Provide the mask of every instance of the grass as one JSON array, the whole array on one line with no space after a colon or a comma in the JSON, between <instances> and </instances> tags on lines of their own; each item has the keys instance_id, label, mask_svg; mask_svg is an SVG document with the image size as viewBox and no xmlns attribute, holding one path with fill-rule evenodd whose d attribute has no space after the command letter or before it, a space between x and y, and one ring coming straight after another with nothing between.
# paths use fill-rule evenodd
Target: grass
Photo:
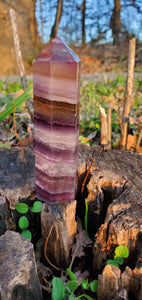
<instances>
[{"instance_id":1,"label":"grass","mask_svg":"<svg viewBox=\"0 0 142 300\"><path fill-rule=\"evenodd\" d=\"M106 112L107 112L109 106L113 107L112 108L112 130L116 135L120 135L120 128L118 118L118 106L123 107L123 99L126 94L126 79L120 76L119 75L115 81L109 80L105 83L101 82L95 83L91 82L87 82L87 84L82 83L81 87L80 110L80 135L87 137L91 132L95 130L100 131L100 126L99 105L105 108ZM134 92L135 92L134 99L134 103L131 112L131 117L137 118L140 114L140 106L142 103L142 79L136 77ZM135 129L134 123L132 126Z\"/></svg>"},{"instance_id":2,"label":"grass","mask_svg":"<svg viewBox=\"0 0 142 300\"><path fill-rule=\"evenodd\" d=\"M81 83L80 94L80 139L82 142L82 137L87 137L91 132L95 131L100 132L100 126L99 105L105 108L106 112L109 106L113 107L112 108L112 132L116 135L120 136L120 128L118 120L118 105L123 106L123 99L125 95L126 87L126 79L120 76L118 76L116 80L109 80L105 82L99 82L95 83L90 81ZM22 89L22 85L18 82L4 82L0 80L0 107L2 107L9 104L13 101L14 93ZM140 108L142 101L142 78L135 78L135 86L134 90L135 94L134 98L135 100L131 111L131 115L134 119L140 116ZM131 129L136 130L135 124L131 124Z\"/></svg>"}]
</instances>

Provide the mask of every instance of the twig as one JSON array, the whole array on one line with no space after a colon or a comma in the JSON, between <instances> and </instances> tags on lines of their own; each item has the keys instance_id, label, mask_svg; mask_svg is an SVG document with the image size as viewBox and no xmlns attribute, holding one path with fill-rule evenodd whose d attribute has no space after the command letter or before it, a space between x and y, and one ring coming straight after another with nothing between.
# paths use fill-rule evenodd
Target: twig
<instances>
[{"instance_id":1,"label":"twig","mask_svg":"<svg viewBox=\"0 0 142 300\"><path fill-rule=\"evenodd\" d=\"M120 145L121 149L126 149L127 145L127 135L129 116L130 110L132 105L133 87L134 70L135 60L135 53L136 39L134 38L129 41L129 50L128 65L127 84L126 89L126 93L127 97L124 103L123 118L123 131L121 131L121 138Z\"/></svg>"},{"instance_id":2,"label":"twig","mask_svg":"<svg viewBox=\"0 0 142 300\"><path fill-rule=\"evenodd\" d=\"M9 11L10 15L10 19L12 28L14 44L15 52L17 63L18 68L20 76L21 82L24 91L25 90L28 88L28 84L25 72L25 70L23 62L22 54L20 46L19 36L18 33L16 17L16 13L14 9L10 9ZM32 98L28 98L30 99L26 102L27 109L28 109L31 116L33 119L33 111Z\"/></svg>"},{"instance_id":3,"label":"twig","mask_svg":"<svg viewBox=\"0 0 142 300\"><path fill-rule=\"evenodd\" d=\"M94 158L91 162L91 163L87 171L86 175L82 184L81 193L82 195L84 190L85 184L86 182L91 168L95 160Z\"/></svg>"},{"instance_id":4,"label":"twig","mask_svg":"<svg viewBox=\"0 0 142 300\"><path fill-rule=\"evenodd\" d=\"M123 126L122 122L120 108L120 104L118 107L118 120L121 130L121 134L123 134Z\"/></svg>"},{"instance_id":5,"label":"twig","mask_svg":"<svg viewBox=\"0 0 142 300\"><path fill-rule=\"evenodd\" d=\"M54 264L52 264L47 256L46 252L47 250L47 244L53 228L53 225L52 225L49 232L48 236L47 236L44 248L44 255L48 263L55 269L59 271L61 271L61 268L56 267Z\"/></svg>"},{"instance_id":6,"label":"twig","mask_svg":"<svg viewBox=\"0 0 142 300\"><path fill-rule=\"evenodd\" d=\"M138 150L142 137L142 127L141 129L138 136L135 148L135 152L138 152Z\"/></svg>"}]
</instances>

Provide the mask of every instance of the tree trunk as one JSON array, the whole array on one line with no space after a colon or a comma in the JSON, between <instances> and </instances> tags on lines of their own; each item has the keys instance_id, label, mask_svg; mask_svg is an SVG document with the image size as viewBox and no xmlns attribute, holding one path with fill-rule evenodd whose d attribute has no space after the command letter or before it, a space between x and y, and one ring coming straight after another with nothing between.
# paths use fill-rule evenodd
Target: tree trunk
<instances>
[{"instance_id":1,"label":"tree trunk","mask_svg":"<svg viewBox=\"0 0 142 300\"><path fill-rule=\"evenodd\" d=\"M86 2L87 1L83 0L82 7L82 44L85 44L86 40L85 35L85 8Z\"/></svg>"},{"instance_id":2,"label":"tree trunk","mask_svg":"<svg viewBox=\"0 0 142 300\"><path fill-rule=\"evenodd\" d=\"M120 36L121 24L120 15L121 7L120 0L114 0L114 7L111 19L111 24L113 39L113 45L119 45L120 40Z\"/></svg>"},{"instance_id":3,"label":"tree trunk","mask_svg":"<svg viewBox=\"0 0 142 300\"><path fill-rule=\"evenodd\" d=\"M42 4L42 0L40 0L40 15L41 29L41 37L42 43L44 40L44 27L43 14Z\"/></svg>"},{"instance_id":4,"label":"tree trunk","mask_svg":"<svg viewBox=\"0 0 142 300\"><path fill-rule=\"evenodd\" d=\"M51 31L50 39L52 39L56 37L57 37L58 28L59 24L62 14L62 12L63 0L58 0L57 10L54 24Z\"/></svg>"}]
</instances>

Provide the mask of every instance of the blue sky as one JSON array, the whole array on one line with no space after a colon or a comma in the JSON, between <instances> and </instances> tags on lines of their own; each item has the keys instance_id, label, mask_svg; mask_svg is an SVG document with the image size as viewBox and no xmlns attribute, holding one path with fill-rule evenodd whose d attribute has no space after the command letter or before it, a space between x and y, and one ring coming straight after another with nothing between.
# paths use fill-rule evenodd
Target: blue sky
<instances>
[{"instance_id":1,"label":"blue sky","mask_svg":"<svg viewBox=\"0 0 142 300\"><path fill-rule=\"evenodd\" d=\"M106 33L104 42L112 42L112 32L110 28L109 30L109 25L113 7L114 7L114 0L86 0L86 13L89 17L86 18L86 41L89 42L93 38L97 38L98 34L98 27L102 31L108 29ZM82 0L63 0L63 11L58 32L58 35L62 38L67 42L73 41L80 42L81 40L81 10L76 10L76 4L79 8L82 4ZM121 6L122 4L121 13L121 22L127 29L131 33L137 34L136 37L142 40L142 14L138 14L136 9L132 6L124 7L124 4L128 3L132 3L131 0L121 0ZM44 42L48 42L50 35L52 26L53 26L55 18L57 0L46 0L42 6L44 22ZM40 35L41 33L41 19L40 4L40 0L37 0L36 12L36 16L38 23L38 27ZM141 1L135 0L139 3Z\"/></svg>"}]
</instances>

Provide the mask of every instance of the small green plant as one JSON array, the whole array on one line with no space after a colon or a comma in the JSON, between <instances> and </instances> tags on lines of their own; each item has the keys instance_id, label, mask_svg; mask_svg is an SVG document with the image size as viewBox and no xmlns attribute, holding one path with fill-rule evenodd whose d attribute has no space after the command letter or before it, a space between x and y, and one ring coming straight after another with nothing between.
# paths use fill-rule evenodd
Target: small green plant
<instances>
[{"instance_id":1,"label":"small green plant","mask_svg":"<svg viewBox=\"0 0 142 300\"><path fill-rule=\"evenodd\" d=\"M76 276L71 270L67 269L66 270L68 275L70 279L70 280L64 283L63 282L60 278L56 277L53 278L52 283L52 299L55 300L61 300L65 298L67 296L69 300L76 299L76 300L81 298L83 297L89 300L93 300L93 298L88 295L84 293L76 297L74 293L77 288L79 285L78 280ZM93 292L97 292L98 282L97 280L91 281L93 282L88 283L88 280L83 279L81 284L82 288L86 290L89 289Z\"/></svg>"},{"instance_id":2,"label":"small green plant","mask_svg":"<svg viewBox=\"0 0 142 300\"><path fill-rule=\"evenodd\" d=\"M119 245L121 246L117 246L115 249L115 252L114 259L111 259L107 260L106 264L109 265L113 265L119 268L119 266L123 264L124 262L124 258L127 258L129 255L129 251L127 247L123 245Z\"/></svg>"},{"instance_id":3,"label":"small green plant","mask_svg":"<svg viewBox=\"0 0 142 300\"><path fill-rule=\"evenodd\" d=\"M87 290L87 289L91 288L89 289L93 292L96 292L98 287L98 280L94 280L89 283L88 282L88 278L87 280L83 279L81 284L83 289Z\"/></svg>"},{"instance_id":4,"label":"small green plant","mask_svg":"<svg viewBox=\"0 0 142 300\"><path fill-rule=\"evenodd\" d=\"M31 208L25 203L16 203L15 208L20 214L25 214L30 210L35 213L40 213L42 209L42 204L43 206L42 202L38 201L35 201L32 208ZM21 218L20 216L18 223L19 227L22 231L21 233L22 237L27 238L31 240L32 239L32 235L29 229L28 231L27 229L29 226L29 222L27 217L26 216L22 216Z\"/></svg>"},{"instance_id":5,"label":"small green plant","mask_svg":"<svg viewBox=\"0 0 142 300\"><path fill-rule=\"evenodd\" d=\"M9 149L11 148L10 145L4 145L4 143L0 142L0 148Z\"/></svg>"},{"instance_id":6,"label":"small green plant","mask_svg":"<svg viewBox=\"0 0 142 300\"><path fill-rule=\"evenodd\" d=\"M6 106L5 110L0 113L0 121L2 121L8 116L12 113L13 113L13 107L16 111L17 108L25 102L31 97L33 92L32 91L32 85L30 85L23 93L23 94L18 97L18 98L14 100L9 104Z\"/></svg>"}]
</instances>

